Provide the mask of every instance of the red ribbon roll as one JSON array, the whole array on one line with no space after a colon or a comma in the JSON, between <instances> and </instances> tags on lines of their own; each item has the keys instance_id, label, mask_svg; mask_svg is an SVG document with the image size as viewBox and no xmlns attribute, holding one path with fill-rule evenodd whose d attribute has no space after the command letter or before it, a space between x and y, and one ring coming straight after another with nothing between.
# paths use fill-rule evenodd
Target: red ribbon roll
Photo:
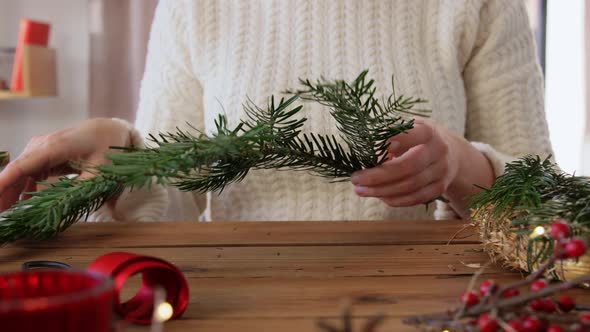
<instances>
[{"instance_id":1,"label":"red ribbon roll","mask_svg":"<svg viewBox=\"0 0 590 332\"><path fill-rule=\"evenodd\" d=\"M170 263L157 258L121 252L115 252L100 257L90 264L87 270L110 276L114 280L115 288L115 308L117 313L129 321L141 324L151 324L154 307L154 287L162 287L166 292L166 300L173 308L172 318L177 318L184 312L188 304L189 292L187 282L182 273L177 267ZM142 274L142 284L137 294L125 303L120 302L120 293L123 286L130 277L137 274Z\"/></svg>"}]
</instances>

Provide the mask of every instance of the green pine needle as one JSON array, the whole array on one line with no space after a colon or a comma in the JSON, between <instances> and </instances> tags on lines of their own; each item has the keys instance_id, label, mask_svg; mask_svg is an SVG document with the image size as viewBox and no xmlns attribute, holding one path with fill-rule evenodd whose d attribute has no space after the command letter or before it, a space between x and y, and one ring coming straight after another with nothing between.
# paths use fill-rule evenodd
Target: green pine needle
<instances>
[{"instance_id":1,"label":"green pine needle","mask_svg":"<svg viewBox=\"0 0 590 332\"><path fill-rule=\"evenodd\" d=\"M471 206L476 209L481 208L489 204L493 204L493 213L497 219L501 219L512 210L521 206L529 208L538 206L541 202L541 195L543 190L552 186L558 173L557 172L549 157L543 160L538 156L527 156L523 158L507 164L505 169L505 173L497 178L493 186L478 193L472 196Z\"/></svg>"},{"instance_id":2,"label":"green pine needle","mask_svg":"<svg viewBox=\"0 0 590 332\"><path fill-rule=\"evenodd\" d=\"M266 109L249 102L243 105L247 118L231 129L224 115L217 118L215 135L206 135L198 131L194 133L178 130L174 133L161 133L157 136L150 136L153 145L144 149L113 147L124 152L106 155L113 164L95 167L85 166L97 177L86 181L64 178L45 189L32 194L32 198L18 203L0 216L0 244L15 241L22 238L46 239L57 235L81 218L95 211L126 188L148 188L155 183L179 188L184 191L205 192L221 192L227 185L243 180L252 169L282 169L307 171L334 181L348 180L355 171L376 166L386 161L388 139L413 128L414 122L406 115L428 115L427 111L416 109L424 100L394 95L378 100L374 81L367 78L367 71L363 71L353 82L320 80L315 83L302 79L303 90L292 93L291 97L277 102L271 97ZM336 136L300 132L307 119L298 117L302 107L293 105L300 98L328 106L331 115L337 122L340 135Z\"/></svg>"},{"instance_id":3,"label":"green pine needle","mask_svg":"<svg viewBox=\"0 0 590 332\"><path fill-rule=\"evenodd\" d=\"M23 238L48 239L63 231L77 221L100 208L105 202L119 194L122 188L118 180L105 176L99 176L90 180L80 181L64 177L53 183L40 183L48 187L40 192L29 193L33 197L18 202L9 210L0 216L0 244L12 242Z\"/></svg>"},{"instance_id":4,"label":"green pine needle","mask_svg":"<svg viewBox=\"0 0 590 332\"><path fill-rule=\"evenodd\" d=\"M321 79L314 83L309 80L300 80L304 89L293 92L305 100L317 102L330 108L331 115L335 120L349 151L353 151L355 159L363 168L371 168L384 161L389 144L388 139L413 128L414 121L410 119L404 119L403 115L428 115L428 111L415 109L415 106L426 101L422 99L395 95L395 88L392 82L393 93L387 98L382 100L378 99L374 80L367 79L368 71L364 71L351 84L342 80L330 81Z\"/></svg>"},{"instance_id":5,"label":"green pine needle","mask_svg":"<svg viewBox=\"0 0 590 332\"><path fill-rule=\"evenodd\" d=\"M543 262L550 256L553 246L552 239L547 235L537 237L530 239L529 234L536 226L547 226L557 219L563 219L569 224L575 235L582 236L590 236L590 182L588 178L570 175L563 172L550 160L551 156L542 159L538 156L527 156L506 165L505 173L498 178L492 187L472 196L471 206L475 214L481 211L489 211L489 217L499 222L511 217L512 230L519 233L522 239L528 238L527 262L529 270L537 264ZM538 250L535 242L542 242Z\"/></svg>"}]
</instances>

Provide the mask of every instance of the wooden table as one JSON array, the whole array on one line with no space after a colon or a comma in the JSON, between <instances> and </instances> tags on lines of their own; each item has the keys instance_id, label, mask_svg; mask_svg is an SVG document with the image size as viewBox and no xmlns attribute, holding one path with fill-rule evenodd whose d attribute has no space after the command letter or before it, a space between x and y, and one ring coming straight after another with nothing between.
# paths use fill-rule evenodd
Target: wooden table
<instances>
[{"instance_id":1,"label":"wooden table","mask_svg":"<svg viewBox=\"0 0 590 332\"><path fill-rule=\"evenodd\" d=\"M360 298L352 308L357 325L376 313L384 313L387 318L381 331L415 331L410 327L402 325L400 318L411 314L437 312L456 305L458 296L467 286L476 265L488 263L488 256L483 253L474 229L468 228L459 233L451 243L446 244L464 225L463 220L449 221L319 222L161 223L114 223L80 224L67 231L57 239L45 242L24 242L0 249L0 272L15 270L26 260L58 260L81 269L102 254L114 251L124 251L160 257L176 264L185 274L190 285L191 299L183 318L166 324L166 331L268 331L293 332L318 331L315 325L319 317L336 320L346 299ZM520 278L519 274L507 272L496 266L491 266L484 277L506 282ZM149 331L144 327L132 327L131 331ZM377 302L364 299L377 298Z\"/></svg>"}]
</instances>

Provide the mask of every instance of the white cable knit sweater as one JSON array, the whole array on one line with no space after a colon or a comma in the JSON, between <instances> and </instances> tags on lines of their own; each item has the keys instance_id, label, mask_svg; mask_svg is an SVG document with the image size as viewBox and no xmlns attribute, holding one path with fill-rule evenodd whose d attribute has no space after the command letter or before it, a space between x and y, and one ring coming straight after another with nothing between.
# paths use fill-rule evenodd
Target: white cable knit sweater
<instances>
[{"instance_id":1,"label":"white cable knit sweater","mask_svg":"<svg viewBox=\"0 0 590 332\"><path fill-rule=\"evenodd\" d=\"M396 92L428 99L433 121L463 135L491 161L497 176L502 173L504 163L511 158L530 153L546 155L551 151L543 108L543 82L524 5L520 0L259 0L160 0L153 25L136 124L137 138L162 131L173 131L176 126L186 129L187 122L210 133L214 127L213 120L223 111L233 125L244 115L241 105L248 97L263 106L269 96L297 86L297 79L319 77L351 79L366 68L384 95L391 92L391 76L395 74ZM127 193L118 201L113 216L105 210L95 214L94 219L171 220L264 220L359 220L397 218L404 219L431 218L433 213L422 206L411 208L390 208L379 200L356 197L350 183L331 184L325 179L300 172L252 171L242 183L230 185L222 194L197 195L159 188L151 192L139 191ZM337 133L334 121L316 106L305 104L304 115L310 119L307 130L330 134ZM438 204L434 215L439 218L451 217L444 204Z\"/></svg>"}]
</instances>

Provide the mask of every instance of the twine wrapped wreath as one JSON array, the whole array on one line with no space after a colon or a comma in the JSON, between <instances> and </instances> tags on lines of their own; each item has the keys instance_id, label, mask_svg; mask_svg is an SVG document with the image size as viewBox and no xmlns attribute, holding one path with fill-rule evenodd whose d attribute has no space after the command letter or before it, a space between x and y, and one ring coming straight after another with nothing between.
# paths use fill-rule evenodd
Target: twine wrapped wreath
<instances>
[{"instance_id":1,"label":"twine wrapped wreath","mask_svg":"<svg viewBox=\"0 0 590 332\"><path fill-rule=\"evenodd\" d=\"M485 251L490 255L491 259L509 269L531 272L539 267L551 253L555 244L549 233L549 225L557 219L566 222L571 229L574 236L589 240L590 210L590 181L586 178L568 175L562 172L548 158L544 160L536 156L529 156L507 165L505 174L499 177L494 185L473 197L471 221L479 230ZM563 260L547 271L546 276L562 280L570 280L590 273L590 255L586 254L578 258Z\"/></svg>"},{"instance_id":2,"label":"twine wrapped wreath","mask_svg":"<svg viewBox=\"0 0 590 332\"><path fill-rule=\"evenodd\" d=\"M505 268L512 270L531 271L538 268L542 264L543 260L538 260L533 263L529 254L529 245L530 237L519 235L511 224L513 219L522 217L523 212L516 212L501 219L496 219L491 212L490 214L491 206L476 211L471 218L473 224L478 227L485 251L489 254L493 262L501 263ZM590 256L587 254L575 260L562 260L552 269L547 272L545 276L563 280L571 280L590 273ZM543 250L543 244L538 242L531 244L533 256ZM529 233L534 234L536 227L529 227Z\"/></svg>"}]
</instances>

